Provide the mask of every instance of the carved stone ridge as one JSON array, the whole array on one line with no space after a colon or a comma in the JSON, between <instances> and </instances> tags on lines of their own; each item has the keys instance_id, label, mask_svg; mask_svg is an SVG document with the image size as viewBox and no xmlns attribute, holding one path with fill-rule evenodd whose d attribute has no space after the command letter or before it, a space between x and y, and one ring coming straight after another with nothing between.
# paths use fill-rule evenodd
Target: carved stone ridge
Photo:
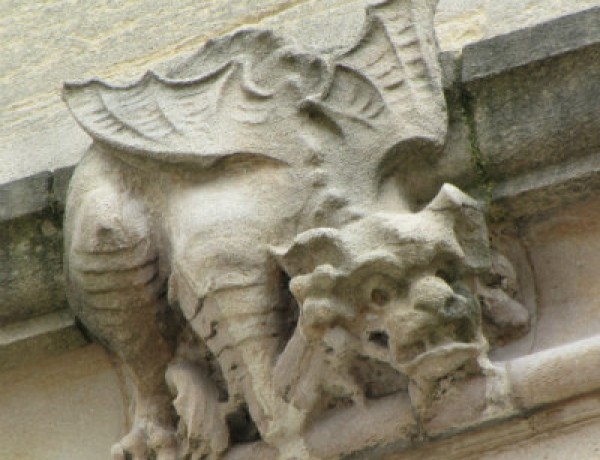
<instances>
[{"instance_id":1,"label":"carved stone ridge","mask_svg":"<svg viewBox=\"0 0 600 460\"><path fill-rule=\"evenodd\" d=\"M136 392L132 430L112 448L112 459L216 459L234 455L236 444L257 445L256 459L265 444L282 460L340 458L349 453L343 446L334 447L323 457L319 446L334 440L320 438L313 428L340 413L357 413L374 422L389 420L384 398L405 394L398 417L415 422L415 439L446 386L483 375L489 380L486 411L505 407L505 373L489 364L479 299L483 302L485 320L493 324L494 338L511 336L513 328L527 328L528 314L511 298L511 265L490 251L484 215L478 203L452 185L444 184L434 197L421 187L442 151L447 120L433 27L434 0L392 0L372 3L360 41L336 56L320 56L293 49L267 30L244 30L207 43L196 54L164 76L150 72L132 85L117 87L98 80L65 85L64 98L77 121L95 141L73 175L68 194L65 227L65 263L70 305L93 335L124 362ZM366 439L358 450L378 442Z\"/></svg>"}]
</instances>

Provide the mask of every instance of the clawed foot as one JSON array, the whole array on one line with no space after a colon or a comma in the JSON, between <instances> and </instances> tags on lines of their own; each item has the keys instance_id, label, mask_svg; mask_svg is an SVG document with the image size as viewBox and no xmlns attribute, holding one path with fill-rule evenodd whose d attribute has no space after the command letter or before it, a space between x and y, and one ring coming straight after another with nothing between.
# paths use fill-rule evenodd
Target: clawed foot
<instances>
[{"instance_id":1,"label":"clawed foot","mask_svg":"<svg viewBox=\"0 0 600 460\"><path fill-rule=\"evenodd\" d=\"M144 423L136 423L130 432L119 442L113 446L111 452L112 456L112 460L177 460L177 440L174 431L166 429L150 422Z\"/></svg>"},{"instance_id":2,"label":"clawed foot","mask_svg":"<svg viewBox=\"0 0 600 460\"><path fill-rule=\"evenodd\" d=\"M141 393L137 394L134 422L130 432L111 448L112 460L177 460L178 454L178 442L176 432L174 428L174 416L172 408L170 395L159 392L152 395Z\"/></svg>"}]
</instances>

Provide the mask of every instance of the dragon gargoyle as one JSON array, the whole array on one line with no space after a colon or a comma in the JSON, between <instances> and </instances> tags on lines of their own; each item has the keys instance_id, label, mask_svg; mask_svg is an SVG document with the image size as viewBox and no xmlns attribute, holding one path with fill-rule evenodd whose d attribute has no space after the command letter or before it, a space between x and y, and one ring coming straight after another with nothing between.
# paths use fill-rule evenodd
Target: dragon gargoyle
<instances>
[{"instance_id":1,"label":"dragon gargoyle","mask_svg":"<svg viewBox=\"0 0 600 460\"><path fill-rule=\"evenodd\" d=\"M487 348L481 333L479 306L470 292L470 280L490 264L484 216L473 200L448 184L435 197L424 188L443 146L447 121L433 26L434 0L387 0L370 5L360 42L344 52L323 56L295 50L268 31L245 30L211 41L164 77L151 73L129 86L113 86L98 80L65 85L64 98L77 121L95 141L75 171L68 193L65 227L65 266L70 303L88 331L123 361L135 390L135 410L131 431L111 449L113 460L222 458L232 444L261 440L279 450L281 459L311 459L301 434L322 413L356 403L368 408L368 400L390 392L407 391L424 406L436 380L472 362L483 362Z\"/></svg>"},{"instance_id":2,"label":"dragon gargoyle","mask_svg":"<svg viewBox=\"0 0 600 460\"><path fill-rule=\"evenodd\" d=\"M291 278L290 289L301 306L296 330L275 365L275 381L288 401L309 412L328 394L351 398L356 403L365 405L364 385L353 375L358 360L368 358L386 364L409 378L409 387L415 408L423 414L436 382L464 365L478 366L477 360L486 356L487 343L481 332L481 310L478 302L468 287L487 266L489 249L484 217L477 203L454 187L446 184L431 202L419 213L373 213L340 229L312 229L298 235L290 248L280 252L279 259Z\"/></svg>"}]
</instances>

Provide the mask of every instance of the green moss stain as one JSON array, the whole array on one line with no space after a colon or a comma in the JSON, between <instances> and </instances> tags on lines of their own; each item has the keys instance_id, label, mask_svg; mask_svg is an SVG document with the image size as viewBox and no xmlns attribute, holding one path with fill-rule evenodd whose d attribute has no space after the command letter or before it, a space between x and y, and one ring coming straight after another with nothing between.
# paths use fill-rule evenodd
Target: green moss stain
<instances>
[{"instance_id":1,"label":"green moss stain","mask_svg":"<svg viewBox=\"0 0 600 460\"><path fill-rule=\"evenodd\" d=\"M475 121L473 96L465 89L461 87L460 98L463 113L468 130L468 137L472 163L478 178L478 185L488 188L492 183L488 170L488 162L480 148L478 139L476 122Z\"/></svg>"},{"instance_id":2,"label":"green moss stain","mask_svg":"<svg viewBox=\"0 0 600 460\"><path fill-rule=\"evenodd\" d=\"M459 62L458 69L459 70L456 78L456 90L460 96L458 97L468 132L468 140L472 166L476 174L477 180L477 187L480 191L482 195L488 210L490 220L495 222L503 219L503 213L493 202L493 192L495 185L490 173L489 161L481 149L478 137L475 115L475 103L474 96L462 85L461 78L462 70L461 72L462 62Z\"/></svg>"}]
</instances>

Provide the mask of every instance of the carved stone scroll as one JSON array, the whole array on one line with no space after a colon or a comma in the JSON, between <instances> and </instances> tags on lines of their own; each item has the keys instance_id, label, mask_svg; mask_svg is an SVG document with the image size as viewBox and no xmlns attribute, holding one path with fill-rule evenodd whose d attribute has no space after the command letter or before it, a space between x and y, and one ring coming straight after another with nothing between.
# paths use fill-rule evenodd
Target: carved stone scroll
<instances>
[{"instance_id":1,"label":"carved stone scroll","mask_svg":"<svg viewBox=\"0 0 600 460\"><path fill-rule=\"evenodd\" d=\"M487 315L505 329L513 326L493 299L502 294L486 281L491 259L484 215L477 202L449 184L427 199L414 193L406 179L424 178L440 153L446 130L446 112L432 23L435 0L390 0L370 5L362 37L357 44L337 56L319 56L293 50L269 31L244 30L210 42L165 77L150 73L131 85L119 87L97 80L65 85L64 98L77 121L95 141L72 177L66 213L66 273L71 305L90 332L123 361L136 392L132 431L111 448L113 459L220 459L238 445L270 446L281 459L316 459L314 423L332 414L360 410L377 420L381 397L407 393L417 418L426 422L439 385L455 375L495 374L487 356L480 304L473 293L477 284ZM343 450L326 457L341 458Z\"/></svg>"}]
</instances>

